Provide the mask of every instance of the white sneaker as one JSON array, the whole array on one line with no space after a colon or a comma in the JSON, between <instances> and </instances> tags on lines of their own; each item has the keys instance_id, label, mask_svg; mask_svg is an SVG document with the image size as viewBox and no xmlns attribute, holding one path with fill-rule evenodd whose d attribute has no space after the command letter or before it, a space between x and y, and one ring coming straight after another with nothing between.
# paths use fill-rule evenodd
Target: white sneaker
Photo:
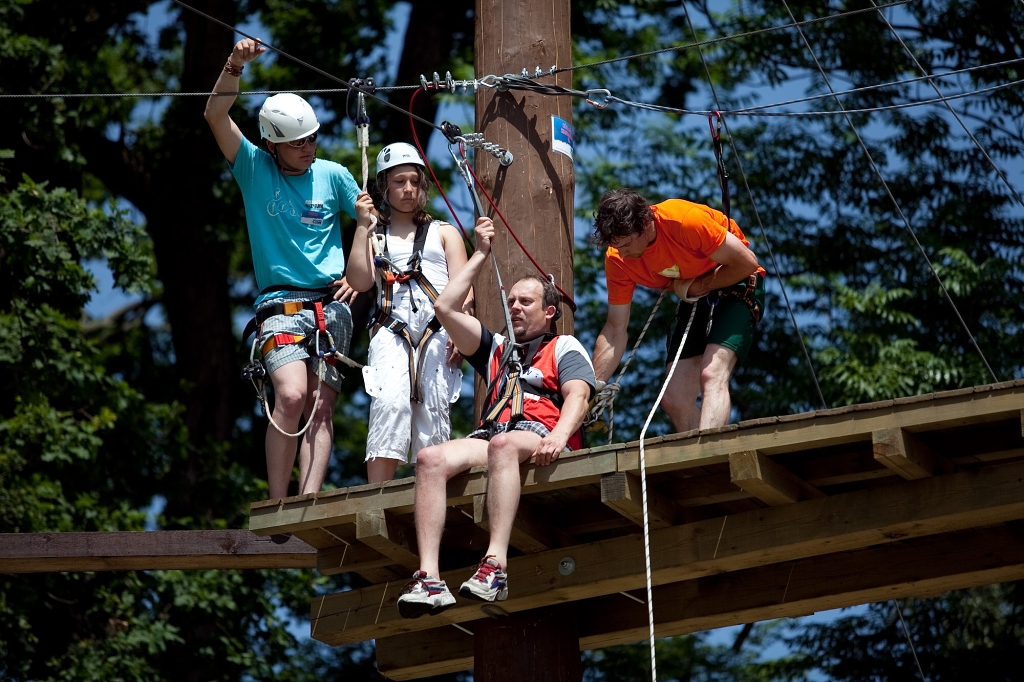
<instances>
[{"instance_id":1,"label":"white sneaker","mask_svg":"<svg viewBox=\"0 0 1024 682\"><path fill-rule=\"evenodd\" d=\"M507 575L491 555L484 557L479 566L477 572L470 579L463 583L459 591L460 595L472 599L491 602L506 600L508 595Z\"/></svg>"},{"instance_id":2,"label":"white sneaker","mask_svg":"<svg viewBox=\"0 0 1024 682\"><path fill-rule=\"evenodd\" d=\"M417 618L425 614L436 615L442 612L456 603L455 598L447 587L445 582L428 576L424 571L416 571L412 579L403 589L398 601L398 609L401 616L408 619Z\"/></svg>"}]
</instances>

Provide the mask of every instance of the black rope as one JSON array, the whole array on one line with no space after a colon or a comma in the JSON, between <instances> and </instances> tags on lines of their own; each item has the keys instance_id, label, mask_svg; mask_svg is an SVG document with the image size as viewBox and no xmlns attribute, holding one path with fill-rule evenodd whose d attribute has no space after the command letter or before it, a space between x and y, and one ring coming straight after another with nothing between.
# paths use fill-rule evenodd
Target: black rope
<instances>
[{"instance_id":1,"label":"black rope","mask_svg":"<svg viewBox=\"0 0 1024 682\"><path fill-rule=\"evenodd\" d=\"M923 246L903 212L884 177L881 173L860 133L849 114L844 108L840 100L836 97L836 104L843 113L847 123L857 139L870 165L884 188L896 211L909 233L933 276L962 326L994 382L1000 381L989 364L975 337L960 313L940 276L935 269ZM830 81L819 61L803 31L798 28L798 32L814 63L830 92L834 92ZM791 19L796 20L786 0L781 1Z\"/></svg>"},{"instance_id":2,"label":"black rope","mask_svg":"<svg viewBox=\"0 0 1024 682\"><path fill-rule=\"evenodd\" d=\"M824 409L828 409L829 405L825 399L811 358L805 343L784 283L781 276L781 271L757 208L736 145L729 129L727 121L723 115L718 114L718 120L724 127L725 131L729 138L729 142L749 200L774 269L779 279L780 288L788 311L802 349L816 389ZM698 52L706 74L712 94L717 106L721 104L702 50L698 46ZM690 18L686 4L684 0L682 4L687 21L695 41L697 40L696 30ZM722 163L720 154L718 154L720 166Z\"/></svg>"}]
</instances>

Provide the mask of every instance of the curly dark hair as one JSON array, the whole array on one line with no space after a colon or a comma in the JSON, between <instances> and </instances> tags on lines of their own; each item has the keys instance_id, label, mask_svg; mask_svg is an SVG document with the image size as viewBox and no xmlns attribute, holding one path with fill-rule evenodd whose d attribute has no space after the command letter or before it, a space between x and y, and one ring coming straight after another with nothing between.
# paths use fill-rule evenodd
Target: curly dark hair
<instances>
[{"instance_id":1,"label":"curly dark hair","mask_svg":"<svg viewBox=\"0 0 1024 682\"><path fill-rule=\"evenodd\" d=\"M415 168L418 174L418 182L419 190L418 203L419 209L413 217L413 223L417 226L429 224L433 219L431 215L426 212L425 208L428 202L430 185L423 168L417 164L409 164ZM379 215L380 221L383 225L390 225L391 219L391 208L387 201L387 193L390 174L394 169L390 169L377 174L375 182L378 196Z\"/></svg>"},{"instance_id":2,"label":"curly dark hair","mask_svg":"<svg viewBox=\"0 0 1024 682\"><path fill-rule=\"evenodd\" d=\"M631 188L619 188L608 191L604 194L594 215L594 224L590 239L598 247L607 248L612 242L624 237L629 237L643 233L645 225L655 217L646 199Z\"/></svg>"}]
</instances>

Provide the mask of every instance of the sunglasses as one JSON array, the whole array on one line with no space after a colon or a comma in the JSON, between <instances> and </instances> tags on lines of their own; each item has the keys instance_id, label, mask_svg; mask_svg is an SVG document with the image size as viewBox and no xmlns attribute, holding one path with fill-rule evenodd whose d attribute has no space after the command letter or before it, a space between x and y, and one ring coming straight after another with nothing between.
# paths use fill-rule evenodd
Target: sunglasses
<instances>
[{"instance_id":1,"label":"sunglasses","mask_svg":"<svg viewBox=\"0 0 1024 682\"><path fill-rule=\"evenodd\" d=\"M310 135L300 139L287 142L286 144L294 148L300 148L304 147L307 143L311 143L315 145L317 138L318 134L319 133L315 132Z\"/></svg>"}]
</instances>

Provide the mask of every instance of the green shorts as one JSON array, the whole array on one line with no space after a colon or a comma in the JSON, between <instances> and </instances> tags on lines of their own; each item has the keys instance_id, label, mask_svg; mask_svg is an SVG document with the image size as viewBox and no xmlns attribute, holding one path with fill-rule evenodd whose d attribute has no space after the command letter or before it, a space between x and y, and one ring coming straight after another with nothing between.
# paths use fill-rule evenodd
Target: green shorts
<instances>
[{"instance_id":1,"label":"green shorts","mask_svg":"<svg viewBox=\"0 0 1024 682\"><path fill-rule=\"evenodd\" d=\"M742 296L746 290L747 281L720 290L721 297L709 296L718 301L713 307L709 301L709 297L701 297L695 305L683 301L679 302L667 344L668 363L674 358L694 305L697 309L683 348L680 358L689 358L702 355L708 343L718 344L735 352L739 361L745 358L754 342L756 323L750 306L742 300L729 292L736 292ZM759 304L763 313L765 303L764 276L758 275L752 298Z\"/></svg>"}]
</instances>

